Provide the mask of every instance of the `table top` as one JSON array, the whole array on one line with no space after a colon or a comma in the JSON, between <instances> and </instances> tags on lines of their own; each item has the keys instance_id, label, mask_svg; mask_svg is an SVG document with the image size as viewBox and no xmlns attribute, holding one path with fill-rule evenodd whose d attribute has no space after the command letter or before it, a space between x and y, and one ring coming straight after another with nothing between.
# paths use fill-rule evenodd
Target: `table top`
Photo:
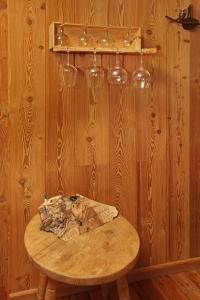
<instances>
[{"instance_id":1,"label":"table top","mask_svg":"<svg viewBox=\"0 0 200 300\"><path fill-rule=\"evenodd\" d=\"M124 275L133 268L136 263L140 245L138 234L134 228L125 218L120 215L112 221L101 226L87 233L78 236L72 240L66 242L56 237L56 235L40 230L41 221L38 213L30 222L27 226L24 239L26 249L30 258L39 270L54 280L75 285L94 285L107 283L115 280Z\"/></svg>"}]
</instances>

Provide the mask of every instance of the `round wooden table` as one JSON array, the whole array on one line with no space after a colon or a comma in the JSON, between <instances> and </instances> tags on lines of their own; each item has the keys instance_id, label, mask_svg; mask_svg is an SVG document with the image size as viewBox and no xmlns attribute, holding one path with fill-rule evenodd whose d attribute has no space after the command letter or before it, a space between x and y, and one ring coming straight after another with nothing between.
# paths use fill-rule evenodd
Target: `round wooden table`
<instances>
[{"instance_id":1,"label":"round wooden table","mask_svg":"<svg viewBox=\"0 0 200 300\"><path fill-rule=\"evenodd\" d=\"M112 221L97 228L87 233L80 235L72 240L66 242L56 237L56 235L40 230L41 223L40 216L36 215L27 226L24 239L27 252L34 265L40 270L40 282L38 290L38 300L52 300L56 299L56 282L62 282L66 284L86 286L89 285L102 285L116 280L120 300L130 299L126 275L136 264L140 244L138 234L134 228L125 218L120 215Z\"/></svg>"}]
</instances>

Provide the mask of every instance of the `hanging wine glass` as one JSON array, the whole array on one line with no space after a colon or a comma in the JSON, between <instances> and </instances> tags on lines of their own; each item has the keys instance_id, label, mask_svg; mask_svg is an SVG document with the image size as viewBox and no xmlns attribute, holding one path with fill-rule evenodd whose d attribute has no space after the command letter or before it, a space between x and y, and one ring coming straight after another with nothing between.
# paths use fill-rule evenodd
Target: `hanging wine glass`
<instances>
[{"instance_id":1,"label":"hanging wine glass","mask_svg":"<svg viewBox=\"0 0 200 300\"><path fill-rule=\"evenodd\" d=\"M108 29L103 33L103 34L97 41L98 45L101 47L108 47L112 45L113 43L114 42L110 39Z\"/></svg>"},{"instance_id":2,"label":"hanging wine glass","mask_svg":"<svg viewBox=\"0 0 200 300\"><path fill-rule=\"evenodd\" d=\"M108 81L110 84L119 85L124 85L127 81L128 77L128 73L127 72L121 65L120 60L120 56L118 50L116 53L116 65L110 69L109 70L107 76Z\"/></svg>"},{"instance_id":3,"label":"hanging wine glass","mask_svg":"<svg viewBox=\"0 0 200 300\"><path fill-rule=\"evenodd\" d=\"M69 59L69 49L67 49L67 63L64 65L63 70L64 85L67 87L71 87L75 86L77 77L77 68L74 66L70 64Z\"/></svg>"},{"instance_id":4,"label":"hanging wine glass","mask_svg":"<svg viewBox=\"0 0 200 300\"><path fill-rule=\"evenodd\" d=\"M68 35L65 31L64 28L64 24L61 24L57 26L56 33L56 44L60 46L67 45L71 44L70 43L70 40Z\"/></svg>"},{"instance_id":5,"label":"hanging wine glass","mask_svg":"<svg viewBox=\"0 0 200 300\"><path fill-rule=\"evenodd\" d=\"M143 63L143 53L141 50L140 57L140 67L136 70L134 71L132 75L132 79L133 87L136 88L142 89L149 88L151 85L151 76L149 71L144 68Z\"/></svg>"},{"instance_id":6,"label":"hanging wine glass","mask_svg":"<svg viewBox=\"0 0 200 300\"><path fill-rule=\"evenodd\" d=\"M94 50L93 56L93 60L92 64L86 71L86 78L87 84L89 88L97 88L101 87L102 84L104 79L104 71L102 67L98 66L97 67L97 63L96 50Z\"/></svg>"},{"instance_id":7,"label":"hanging wine glass","mask_svg":"<svg viewBox=\"0 0 200 300\"><path fill-rule=\"evenodd\" d=\"M64 34L63 26L62 25L58 25L57 27L56 34L56 44L62 46L63 42L63 32Z\"/></svg>"},{"instance_id":8,"label":"hanging wine glass","mask_svg":"<svg viewBox=\"0 0 200 300\"><path fill-rule=\"evenodd\" d=\"M88 46L90 39L87 32L87 27L85 27L83 32L81 36L79 38L79 45L82 46Z\"/></svg>"}]
</instances>

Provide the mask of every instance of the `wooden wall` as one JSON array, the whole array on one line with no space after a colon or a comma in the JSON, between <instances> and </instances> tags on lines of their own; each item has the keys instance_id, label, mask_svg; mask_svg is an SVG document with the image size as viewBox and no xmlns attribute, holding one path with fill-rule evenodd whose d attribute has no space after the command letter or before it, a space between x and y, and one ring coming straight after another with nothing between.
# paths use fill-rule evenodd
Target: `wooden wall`
<instances>
[{"instance_id":1,"label":"wooden wall","mask_svg":"<svg viewBox=\"0 0 200 300\"><path fill-rule=\"evenodd\" d=\"M200 250L200 244L199 240L200 234L200 195L200 137L200 123L199 119L200 113L200 64L200 58L199 54L200 48L200 44L196 42L198 37L198 30L195 35L191 35L190 67L191 73L190 84L191 82L190 91L190 216L191 220L190 225L190 233L191 255L194 256L199 256ZM198 17L200 17L200 6L198 0L193 0L192 2L195 8L196 6L195 12Z\"/></svg>"},{"instance_id":2,"label":"wooden wall","mask_svg":"<svg viewBox=\"0 0 200 300\"><path fill-rule=\"evenodd\" d=\"M0 1L0 299L4 299L6 298L8 283L7 285L8 275L8 182L7 178L8 174L8 128L9 124L8 117L9 112L8 109L8 50L7 27L8 27L7 20L7 5L6 1Z\"/></svg>"},{"instance_id":3,"label":"wooden wall","mask_svg":"<svg viewBox=\"0 0 200 300\"><path fill-rule=\"evenodd\" d=\"M49 195L79 193L103 202L115 205L136 227L141 238L141 250L139 266L147 266L196 256L200 256L199 227L200 214L199 199L199 158L200 148L198 136L199 130L198 114L199 110L199 59L197 54L199 29L195 32L189 33L164 18L166 14L176 16L178 10L187 6L189 1L157 0L17 0L0 0L0 179L0 298L5 299L7 292L26 290L36 286L37 277L30 264L23 245L23 234L26 225L36 210L45 192ZM105 80L104 87L93 94L86 86L84 73L91 61L91 56L81 54L71 55L70 59L79 69L77 87L64 90L61 80L62 66L65 60L65 55L48 52L48 27L51 21L64 21L89 24L139 26L143 28L143 43L145 47L157 46L159 50L158 55L145 57L145 63L153 77L152 89L145 91L134 91L129 83L124 88L109 86ZM131 73L139 64L137 56L123 55L123 64ZM115 63L115 55L98 55L98 59L106 70ZM200 5L194 0L196 14L200 17Z\"/></svg>"}]
</instances>

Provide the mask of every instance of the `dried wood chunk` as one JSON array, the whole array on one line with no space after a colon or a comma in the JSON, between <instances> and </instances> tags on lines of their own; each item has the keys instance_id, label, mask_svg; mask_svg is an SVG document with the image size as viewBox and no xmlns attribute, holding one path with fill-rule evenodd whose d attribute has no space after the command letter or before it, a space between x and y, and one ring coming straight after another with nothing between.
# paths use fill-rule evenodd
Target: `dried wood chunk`
<instances>
[{"instance_id":1,"label":"dried wood chunk","mask_svg":"<svg viewBox=\"0 0 200 300\"><path fill-rule=\"evenodd\" d=\"M41 230L52 232L62 239L67 241L73 238L78 235L94 229L108 222L112 221L113 218L117 217L118 213L117 209L113 206L108 205L100 203L83 196L79 195L72 196L66 197L59 195L49 199L45 199L45 203L39 207L39 211L41 218L42 223Z\"/></svg>"}]
</instances>

